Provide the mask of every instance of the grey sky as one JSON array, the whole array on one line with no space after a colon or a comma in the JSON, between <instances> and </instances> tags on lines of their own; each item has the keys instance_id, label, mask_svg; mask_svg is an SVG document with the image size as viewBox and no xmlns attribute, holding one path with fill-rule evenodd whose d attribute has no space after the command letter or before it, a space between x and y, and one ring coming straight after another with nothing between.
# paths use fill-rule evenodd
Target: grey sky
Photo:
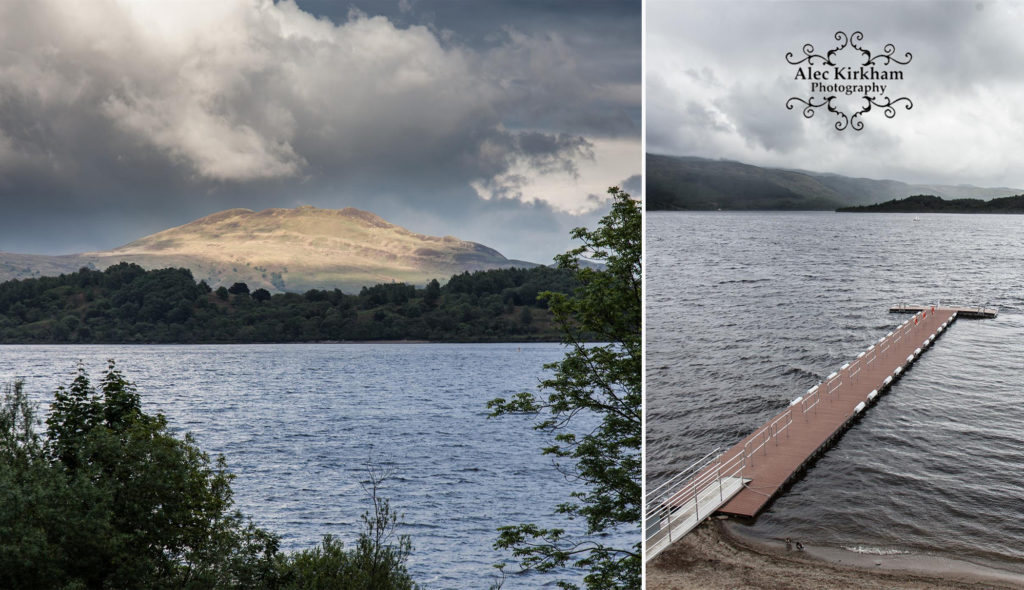
<instances>
[{"instance_id":1,"label":"grey sky","mask_svg":"<svg viewBox=\"0 0 1024 590\"><path fill-rule=\"evenodd\" d=\"M756 164L916 182L1024 187L1024 168L1020 167L1019 147L1024 139L1024 69L1024 6L1014 2L679 2L650 0L647 5L647 152L731 159ZM786 111L785 102L791 96L807 97L808 82L794 80L796 68L785 61L787 51L800 55L803 44L811 43L819 53L835 47L835 31L864 33L863 45L877 55L888 42L895 46L895 56L912 53L903 82L894 82L890 97L907 96L913 100L913 110L898 108L894 119L886 119L878 108L865 115L863 131L836 131L832 126L836 119L822 108L811 119L804 119L798 110Z\"/></svg>"},{"instance_id":2,"label":"grey sky","mask_svg":"<svg viewBox=\"0 0 1024 590\"><path fill-rule=\"evenodd\" d=\"M274 3L262 0L73 2L47 0L0 2L0 251L51 253L104 249L225 208L291 207L302 204L334 208L359 206L416 231L477 240L516 258L545 261L568 247L568 229L593 223L606 209L605 188L629 181L635 191L640 170L641 30L639 1L541 2L422 0Z\"/></svg>"}]
</instances>

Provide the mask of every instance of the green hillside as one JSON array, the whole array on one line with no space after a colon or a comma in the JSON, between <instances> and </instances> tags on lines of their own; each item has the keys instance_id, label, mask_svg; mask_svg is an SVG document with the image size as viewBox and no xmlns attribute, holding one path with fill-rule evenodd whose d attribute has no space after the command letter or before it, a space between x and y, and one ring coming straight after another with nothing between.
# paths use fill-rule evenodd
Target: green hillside
<instances>
[{"instance_id":1,"label":"green hillside","mask_svg":"<svg viewBox=\"0 0 1024 590\"><path fill-rule=\"evenodd\" d=\"M715 161L696 158L663 156L648 154L646 173L646 206L648 210L763 210L767 209L790 210L831 210L848 202L842 195L806 173L770 169L727 161Z\"/></svg>"}]
</instances>

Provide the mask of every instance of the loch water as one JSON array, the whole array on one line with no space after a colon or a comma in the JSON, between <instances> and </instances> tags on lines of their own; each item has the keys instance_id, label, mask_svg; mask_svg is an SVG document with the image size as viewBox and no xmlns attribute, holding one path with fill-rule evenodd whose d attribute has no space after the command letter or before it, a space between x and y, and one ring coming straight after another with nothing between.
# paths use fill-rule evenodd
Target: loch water
<instances>
[{"instance_id":1,"label":"loch water","mask_svg":"<svg viewBox=\"0 0 1024 590\"><path fill-rule=\"evenodd\" d=\"M731 446L907 318L887 311L898 303L997 307L996 320L959 320L781 496L749 526L749 532L766 539L797 538L807 543L877 554L931 554L1024 572L1024 238L1024 215L841 214L828 212L653 212L647 216L646 431L647 483L650 488L712 450Z\"/></svg>"},{"instance_id":2,"label":"loch water","mask_svg":"<svg viewBox=\"0 0 1024 590\"><path fill-rule=\"evenodd\" d=\"M58 385L69 383L80 360L98 384L110 358L137 387L146 413L164 412L177 435L192 432L201 448L212 455L223 454L236 478L233 484L236 506L259 526L281 535L283 550L315 547L324 534L333 534L351 547L361 527L360 515L370 507L364 487L367 461L387 463L394 472L379 491L404 518L399 532L410 535L414 547L409 566L413 578L425 589L484 589L497 579L493 564L505 561L509 554L492 549L499 526L528 522L579 530L580 526L554 514L555 505L566 501L575 489L540 451L551 443L550 436L532 429L537 416L517 415L488 418L487 400L536 389L545 372L542 365L561 359L565 351L560 344L291 344L287 345L131 346L0 346L0 383L23 377L27 393L45 406ZM505 588L550 588L558 578L579 582L578 572L509 576Z\"/></svg>"}]
</instances>

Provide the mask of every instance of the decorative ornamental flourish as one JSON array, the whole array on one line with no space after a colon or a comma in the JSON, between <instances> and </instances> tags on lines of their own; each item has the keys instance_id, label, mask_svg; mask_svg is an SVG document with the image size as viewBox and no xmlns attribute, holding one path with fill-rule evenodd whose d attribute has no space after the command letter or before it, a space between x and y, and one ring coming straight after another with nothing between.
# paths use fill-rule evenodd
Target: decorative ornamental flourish
<instances>
[{"instance_id":1,"label":"decorative ornamental flourish","mask_svg":"<svg viewBox=\"0 0 1024 590\"><path fill-rule=\"evenodd\" d=\"M814 47L810 44L805 44L802 49L803 53L806 57L797 61L792 61L794 54L791 52L787 52L786 57L787 61L792 65L797 65L806 61L809 65L814 65L813 58L821 59L823 65L837 65L831 60L835 55L849 44L849 39L845 33L839 31L834 36L836 40L841 42L840 45L828 51L825 56L818 54L814 54ZM860 35L859 31L853 35Z\"/></svg>"},{"instance_id":2,"label":"decorative ornamental flourish","mask_svg":"<svg viewBox=\"0 0 1024 590\"><path fill-rule=\"evenodd\" d=\"M875 98L867 96L862 96L868 103L851 118L851 126L856 130L861 130L863 127L863 121L857 120L861 115L872 110L872 106L884 108L883 113L885 117L891 119L895 117L896 109L892 106L902 101L906 101L905 110L911 110L914 104L909 98L903 97L893 100L887 97L882 97L885 102L879 102Z\"/></svg>"},{"instance_id":3,"label":"decorative ornamental flourish","mask_svg":"<svg viewBox=\"0 0 1024 590\"><path fill-rule=\"evenodd\" d=\"M913 56L909 51L904 54L905 62L891 56L895 53L895 46L889 43L884 46L882 54L872 56L871 52L857 45L856 41L863 41L863 34L858 31L853 34L850 44L865 56L865 60L862 65L867 66L872 64L877 60L885 60L884 64L889 65L894 62L901 65L906 65L911 61Z\"/></svg>"},{"instance_id":4,"label":"decorative ornamental flourish","mask_svg":"<svg viewBox=\"0 0 1024 590\"><path fill-rule=\"evenodd\" d=\"M815 109L827 105L830 111L834 110L830 103L836 97L829 97L816 104L814 103L815 99L812 95L807 101L797 97L792 97L786 101L786 108L791 111L794 107L792 102L799 102L804 104L803 112L803 116L809 119L813 117L815 113Z\"/></svg>"},{"instance_id":5,"label":"decorative ornamental flourish","mask_svg":"<svg viewBox=\"0 0 1024 590\"><path fill-rule=\"evenodd\" d=\"M913 56L908 50L901 58L896 56L895 46L891 43L885 45L881 53L876 54L862 46L864 36L862 32L856 31L850 35L838 30L833 37L839 44L823 54L816 53L813 45L809 43L803 45L800 57L792 52L785 53L787 62L798 67L795 79L811 81L811 92L821 92L819 100L813 93L807 100L796 96L786 100L786 108L791 111L799 104L804 105L801 109L802 115L808 119L812 118L818 108L823 107L838 118L833 127L839 131L849 128L860 132L864 127L863 116L878 106L886 118L893 119L896 113L895 105L901 102L907 111L913 108L913 101L905 96L893 99L886 95L890 80L903 81L903 73L901 68L878 69L883 66L904 66L911 62ZM840 109L835 102L839 96L828 92L839 92L848 96L857 95L865 100L865 105L851 115ZM863 59L859 68L839 66L834 58L846 48L859 52Z\"/></svg>"}]
</instances>

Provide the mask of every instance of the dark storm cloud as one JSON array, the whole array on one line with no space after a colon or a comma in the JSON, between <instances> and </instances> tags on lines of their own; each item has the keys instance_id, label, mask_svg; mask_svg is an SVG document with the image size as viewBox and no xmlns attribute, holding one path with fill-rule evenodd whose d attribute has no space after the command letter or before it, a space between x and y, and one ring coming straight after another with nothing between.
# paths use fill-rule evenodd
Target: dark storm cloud
<instances>
[{"instance_id":1,"label":"dark storm cloud","mask_svg":"<svg viewBox=\"0 0 1024 590\"><path fill-rule=\"evenodd\" d=\"M422 232L504 237L509 243L487 243L511 256L544 260L565 248L564 232L604 207L588 197L639 171L640 18L638 2L554 3L486 2L291 3L235 0L197 5L137 2L7 2L0 9L0 250L58 252L112 247L154 231L229 207L356 206ZM516 238L514 222L529 226Z\"/></svg>"},{"instance_id":2,"label":"dark storm cloud","mask_svg":"<svg viewBox=\"0 0 1024 590\"><path fill-rule=\"evenodd\" d=\"M371 14L384 15L401 26L424 25L435 31L442 39L463 44L480 51L497 48L506 43L510 34L519 34L528 39L546 39L557 38L576 54L577 70L569 77L593 81L603 85L640 85L642 73L638 67L641 57L640 0L590 0L582 7L580 2L540 0L471 0L409 1L403 11L403 2L357 1L348 4L324 0L300 0L299 5L305 9L338 22L345 20L350 6ZM639 105L631 101L624 101L623 106L636 116L634 126L639 124Z\"/></svg>"},{"instance_id":3,"label":"dark storm cloud","mask_svg":"<svg viewBox=\"0 0 1024 590\"><path fill-rule=\"evenodd\" d=\"M622 181L619 185L624 191L634 196L640 196L642 189L642 175L634 175Z\"/></svg>"},{"instance_id":4,"label":"dark storm cloud","mask_svg":"<svg viewBox=\"0 0 1024 590\"><path fill-rule=\"evenodd\" d=\"M1013 161L1015 148L1024 138L1024 83L1018 66L1024 57L1024 41L1019 32L1024 22L1024 7L1015 3L935 2L676 2L653 0L647 6L648 29L647 148L651 152L733 159L758 164L820 170L858 176L898 178L905 181L1024 187L1024 175ZM900 109L890 121L877 109L867 115L863 132L836 132L831 116L823 110L805 120L799 110L787 111L784 105L788 97L809 93L805 82L793 80L795 69L783 59L787 51L799 54L804 43L812 43L818 53L835 46L834 32L863 32L863 45L879 54L886 43L892 43L898 56L908 51L914 55L893 97L908 96L915 102L912 111Z\"/></svg>"}]
</instances>

